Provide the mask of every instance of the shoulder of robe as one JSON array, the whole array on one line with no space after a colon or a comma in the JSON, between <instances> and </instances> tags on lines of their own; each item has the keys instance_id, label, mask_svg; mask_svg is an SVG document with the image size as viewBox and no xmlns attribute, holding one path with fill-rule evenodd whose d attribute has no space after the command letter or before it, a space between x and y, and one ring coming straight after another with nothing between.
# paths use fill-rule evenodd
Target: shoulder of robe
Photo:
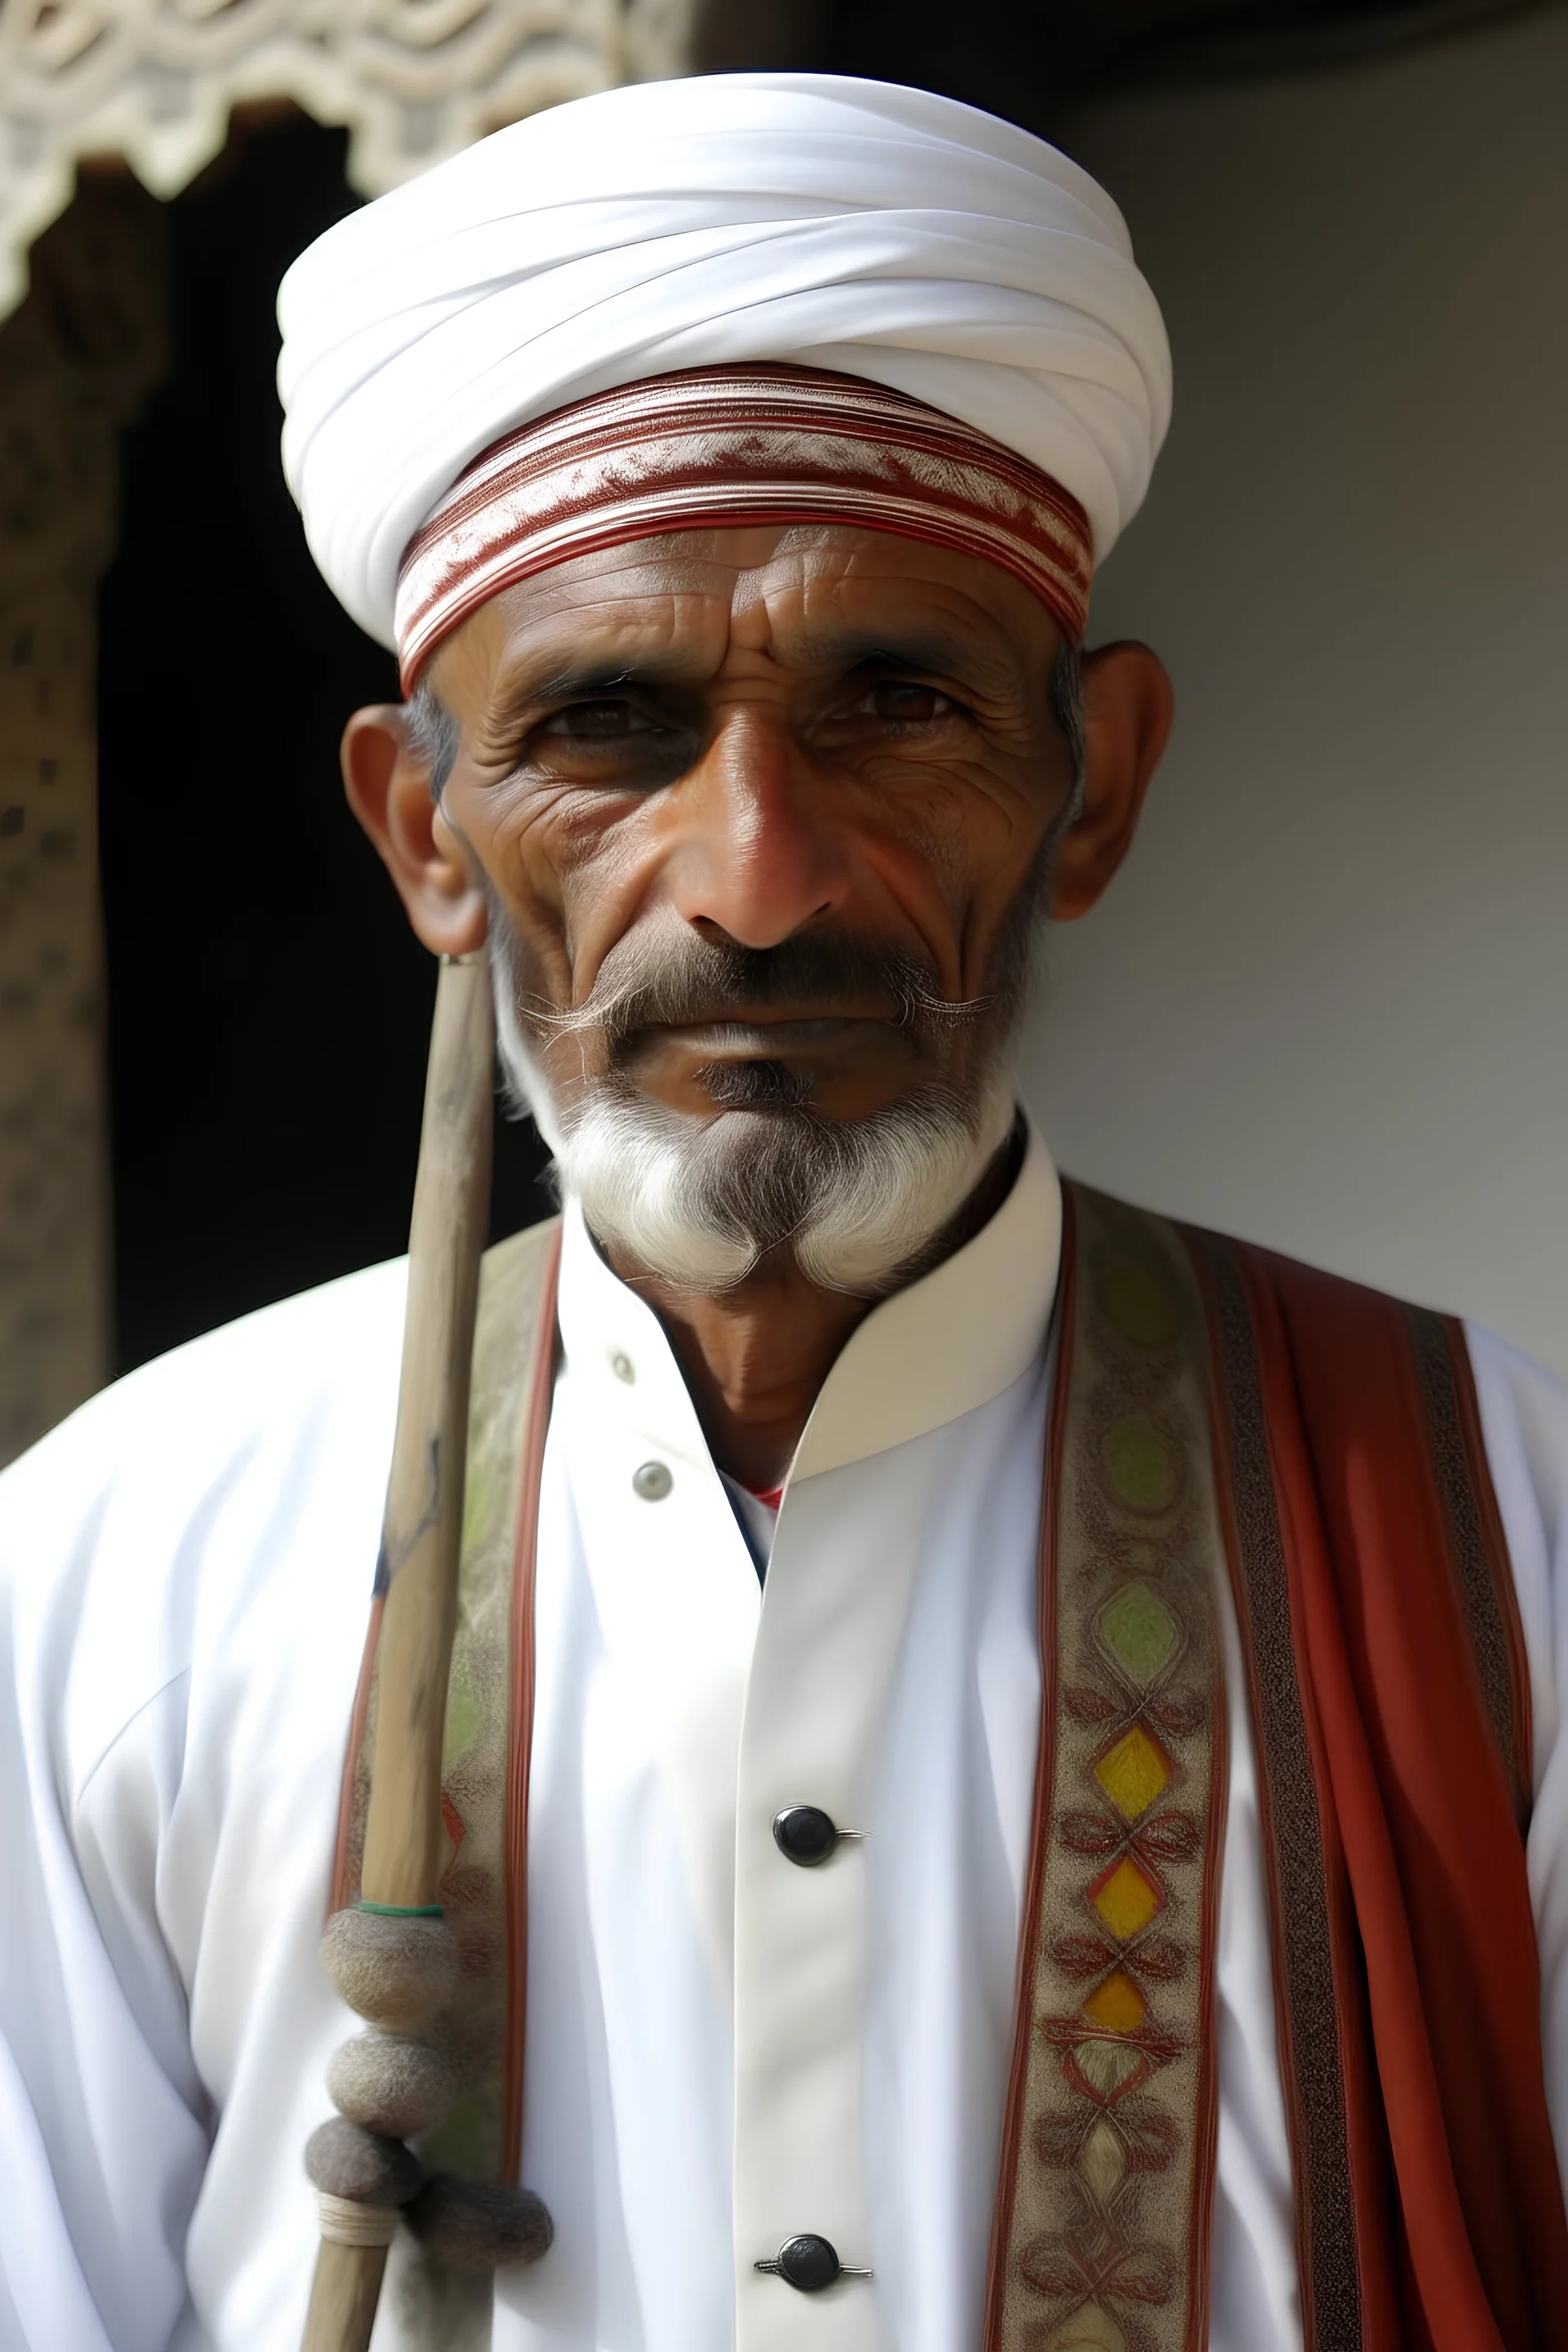
<instances>
[{"instance_id":1,"label":"shoulder of robe","mask_svg":"<svg viewBox=\"0 0 1568 2352\"><path fill-rule=\"evenodd\" d=\"M1065 1194L1100 1200L1118 1218L1172 1225L1201 1248L1206 1245L1251 1262L1270 1286L1287 1286L1299 1297L1352 1307L1357 1300L1405 1313L1441 1314L1461 1327L1475 1376L1479 1380L1483 1362L1495 1389L1516 1398L1521 1409L1540 1423L1568 1432L1568 1388L1562 1380L1505 1340L1478 1324L1416 1302L1262 1244L1201 1226L1192 1221L1121 1202L1064 1174L1061 1180Z\"/></svg>"},{"instance_id":2,"label":"shoulder of robe","mask_svg":"<svg viewBox=\"0 0 1568 2352\"><path fill-rule=\"evenodd\" d=\"M324 1643L361 1640L371 1591L396 1391L406 1266L401 1259L358 1273L251 1314L152 1361L91 1399L0 1476L0 1655L9 1653L18 1706L47 1725L64 1796L80 1785L127 1722L182 1678L212 1706L226 1703L244 1661L272 1654L305 1629Z\"/></svg>"},{"instance_id":3,"label":"shoulder of robe","mask_svg":"<svg viewBox=\"0 0 1568 2352\"><path fill-rule=\"evenodd\" d=\"M1535 1520L1547 1544L1554 1546L1568 1576L1568 1387L1548 1370L1484 1328L1460 1318L1446 1318L1461 1329L1476 1390L1486 1454L1502 1511L1510 1555L1517 1571L1525 1534L1535 1545ZM1315 1312L1331 1332L1342 1317L1347 1333L1353 1332L1357 1308L1426 1316L1427 1311L1374 1287L1246 1241L1173 1220L1157 1219L1176 1224L1202 1254L1206 1247L1250 1264L1265 1287L1289 1300L1296 1311ZM1149 1213L1112 1201L1112 1212L1136 1221ZM1064 1178L1068 1192L1089 1190Z\"/></svg>"}]
</instances>

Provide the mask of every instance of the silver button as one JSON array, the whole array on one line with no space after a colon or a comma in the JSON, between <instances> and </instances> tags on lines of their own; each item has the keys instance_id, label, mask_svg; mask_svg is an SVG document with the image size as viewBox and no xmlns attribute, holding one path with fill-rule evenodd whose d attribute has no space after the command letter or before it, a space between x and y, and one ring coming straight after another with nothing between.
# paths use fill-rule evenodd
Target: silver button
<instances>
[{"instance_id":1,"label":"silver button","mask_svg":"<svg viewBox=\"0 0 1568 2352\"><path fill-rule=\"evenodd\" d=\"M635 1383L636 1370L632 1359L623 1350L611 1351L609 1359L611 1370L616 1379L626 1384Z\"/></svg>"},{"instance_id":2,"label":"silver button","mask_svg":"<svg viewBox=\"0 0 1568 2352\"><path fill-rule=\"evenodd\" d=\"M639 1466L633 1475L632 1483L636 1492L644 1501L656 1501L668 1497L673 1486L673 1475L666 1464L657 1460L647 1462Z\"/></svg>"}]
</instances>

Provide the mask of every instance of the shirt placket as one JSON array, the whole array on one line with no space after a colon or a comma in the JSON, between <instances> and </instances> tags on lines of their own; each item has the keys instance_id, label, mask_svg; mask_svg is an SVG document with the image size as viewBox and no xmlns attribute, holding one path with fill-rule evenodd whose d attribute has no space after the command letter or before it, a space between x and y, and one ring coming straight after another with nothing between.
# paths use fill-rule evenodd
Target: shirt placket
<instances>
[{"instance_id":1,"label":"shirt placket","mask_svg":"<svg viewBox=\"0 0 1568 2352\"><path fill-rule=\"evenodd\" d=\"M736 2041L735 2239L738 2352L870 2352L882 2342L869 2251L865 2171L865 2021L868 1940L867 1864L876 1763L918 1555L923 1505L919 1444L797 1482L786 1491L773 1549L745 1705L738 1778L735 1923Z\"/></svg>"}]
</instances>

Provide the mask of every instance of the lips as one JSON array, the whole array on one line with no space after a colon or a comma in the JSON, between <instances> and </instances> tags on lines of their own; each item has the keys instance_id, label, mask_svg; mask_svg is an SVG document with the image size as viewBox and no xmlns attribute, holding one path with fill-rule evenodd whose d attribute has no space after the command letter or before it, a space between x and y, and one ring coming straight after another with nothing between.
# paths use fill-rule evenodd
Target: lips
<instances>
[{"instance_id":1,"label":"lips","mask_svg":"<svg viewBox=\"0 0 1568 2352\"><path fill-rule=\"evenodd\" d=\"M884 1031L890 1025L887 1019L863 1015L814 1015L791 1018L758 1020L725 1017L703 1023L662 1024L644 1034L687 1047L710 1058L773 1059L792 1052L808 1052L816 1047L841 1045L861 1032Z\"/></svg>"}]
</instances>

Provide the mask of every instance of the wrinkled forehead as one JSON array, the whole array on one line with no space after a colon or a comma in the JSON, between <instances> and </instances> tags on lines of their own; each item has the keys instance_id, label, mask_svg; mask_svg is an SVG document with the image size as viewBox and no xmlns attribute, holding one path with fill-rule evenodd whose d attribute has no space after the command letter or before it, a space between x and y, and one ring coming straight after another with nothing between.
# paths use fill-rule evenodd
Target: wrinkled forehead
<instances>
[{"instance_id":1,"label":"wrinkled forehead","mask_svg":"<svg viewBox=\"0 0 1568 2352\"><path fill-rule=\"evenodd\" d=\"M1065 633L1043 603L1006 570L978 556L862 526L751 523L719 530L670 531L575 555L504 588L471 613L436 650L426 674L443 701L466 703L605 688L627 680L702 685L739 656L805 676L889 665L1002 691L1047 674Z\"/></svg>"}]
</instances>

